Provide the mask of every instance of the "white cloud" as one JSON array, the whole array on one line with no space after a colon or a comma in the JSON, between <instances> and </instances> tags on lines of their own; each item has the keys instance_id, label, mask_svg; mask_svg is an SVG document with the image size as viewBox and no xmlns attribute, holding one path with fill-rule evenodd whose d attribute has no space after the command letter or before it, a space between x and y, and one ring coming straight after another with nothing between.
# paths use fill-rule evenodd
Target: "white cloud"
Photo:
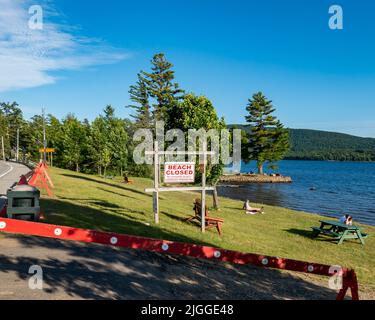
<instances>
[{"instance_id":1,"label":"white cloud","mask_svg":"<svg viewBox=\"0 0 375 320\"><path fill-rule=\"evenodd\" d=\"M50 22L49 17L57 18L57 14L50 5L50 0L40 1L44 13L43 30L30 29L28 23L31 16L28 11L31 4L35 4L28 1L10 0L0 0L0 92L18 89L29 88L54 83L57 79L53 75L53 71L74 70L95 65L118 62L129 55L104 45L101 41L76 35L73 27Z\"/></svg>"}]
</instances>

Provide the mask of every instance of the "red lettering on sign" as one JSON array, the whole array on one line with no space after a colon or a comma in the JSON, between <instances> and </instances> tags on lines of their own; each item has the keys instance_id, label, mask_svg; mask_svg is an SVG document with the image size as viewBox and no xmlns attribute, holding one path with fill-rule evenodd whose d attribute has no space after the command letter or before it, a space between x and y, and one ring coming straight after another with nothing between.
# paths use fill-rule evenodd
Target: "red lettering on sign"
<instances>
[{"instance_id":1,"label":"red lettering on sign","mask_svg":"<svg viewBox=\"0 0 375 320\"><path fill-rule=\"evenodd\" d=\"M194 176L195 171L195 167L194 163L167 163L165 164L164 173L164 181L167 183L179 183L177 182L185 183L189 183L194 182L195 177Z\"/></svg>"}]
</instances>

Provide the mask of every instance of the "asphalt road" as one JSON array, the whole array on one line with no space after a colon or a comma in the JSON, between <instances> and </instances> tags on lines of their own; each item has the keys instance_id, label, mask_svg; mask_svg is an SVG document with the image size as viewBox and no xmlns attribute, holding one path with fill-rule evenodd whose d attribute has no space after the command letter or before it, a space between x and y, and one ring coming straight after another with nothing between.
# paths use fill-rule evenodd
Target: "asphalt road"
<instances>
[{"instance_id":1,"label":"asphalt road","mask_svg":"<svg viewBox=\"0 0 375 320\"><path fill-rule=\"evenodd\" d=\"M25 236L0 236L0 299L29 299L36 300L45 299L49 300L64 299L152 299L271 299L335 299L336 292L328 288L328 279L307 278L300 275L249 266L242 266L177 256L154 253L138 250L122 249L105 246ZM29 289L30 276L29 268L34 265L40 266L43 271L43 289Z\"/></svg>"},{"instance_id":2,"label":"asphalt road","mask_svg":"<svg viewBox=\"0 0 375 320\"><path fill-rule=\"evenodd\" d=\"M28 173L31 170L24 165L16 163L0 161L0 195L5 195L7 191L8 188L14 184L14 182L18 182L21 175Z\"/></svg>"}]
</instances>

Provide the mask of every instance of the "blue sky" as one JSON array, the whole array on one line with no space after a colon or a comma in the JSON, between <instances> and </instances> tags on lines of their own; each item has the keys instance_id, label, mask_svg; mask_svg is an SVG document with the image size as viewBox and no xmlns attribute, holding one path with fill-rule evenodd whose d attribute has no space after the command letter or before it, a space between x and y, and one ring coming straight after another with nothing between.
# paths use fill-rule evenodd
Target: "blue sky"
<instances>
[{"instance_id":1,"label":"blue sky","mask_svg":"<svg viewBox=\"0 0 375 320\"><path fill-rule=\"evenodd\" d=\"M18 101L28 117L39 112L43 107L60 118L72 111L79 117L92 119L108 104L112 104L121 116L127 116L129 111L123 107L129 104L128 87L135 82L137 71L149 69L149 61L154 53L164 52L175 67L176 79L185 90L205 95L212 100L220 116L224 116L228 123L244 123L245 108L248 98L255 92L261 90L274 102L279 117L288 127L319 129L375 137L375 21L375 2L362 0L250 1L191 0L187 1L121 1L47 0L39 1L44 10L44 30L35 33L29 31L26 39L19 34L19 26L28 19L28 6L39 2L0 0L0 23L7 26L7 32L0 28L0 48L10 48L8 55L0 52L0 101ZM342 5L344 13L344 30L331 30L328 26L329 15L328 8L334 4Z\"/></svg>"}]
</instances>

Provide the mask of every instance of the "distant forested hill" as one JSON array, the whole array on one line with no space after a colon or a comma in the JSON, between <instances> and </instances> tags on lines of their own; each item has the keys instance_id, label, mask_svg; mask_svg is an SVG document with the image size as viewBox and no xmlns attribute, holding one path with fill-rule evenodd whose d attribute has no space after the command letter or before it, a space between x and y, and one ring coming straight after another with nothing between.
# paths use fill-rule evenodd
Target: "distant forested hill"
<instances>
[{"instance_id":1,"label":"distant forested hill","mask_svg":"<svg viewBox=\"0 0 375 320\"><path fill-rule=\"evenodd\" d=\"M286 158L287 159L312 160L325 160L348 161L375 161L375 138L363 138L341 133L304 129L290 129L290 137L291 149ZM236 127L248 131L250 127L245 125L229 125L230 128Z\"/></svg>"}]
</instances>

